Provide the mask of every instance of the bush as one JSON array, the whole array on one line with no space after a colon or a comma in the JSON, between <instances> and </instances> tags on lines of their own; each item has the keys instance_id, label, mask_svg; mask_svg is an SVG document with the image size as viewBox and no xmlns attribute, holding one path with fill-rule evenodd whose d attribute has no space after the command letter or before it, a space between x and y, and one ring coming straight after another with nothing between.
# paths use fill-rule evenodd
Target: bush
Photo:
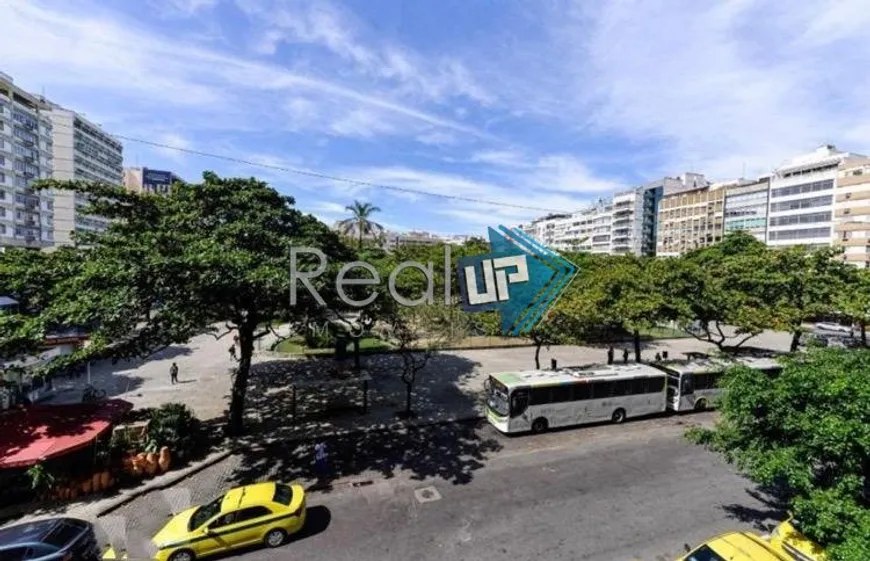
<instances>
[{"instance_id":1,"label":"bush","mask_svg":"<svg viewBox=\"0 0 870 561\"><path fill-rule=\"evenodd\" d=\"M305 331L304 338L306 347L310 349L324 349L333 347L335 344L335 336L332 329L311 329Z\"/></svg>"},{"instance_id":2,"label":"bush","mask_svg":"<svg viewBox=\"0 0 870 561\"><path fill-rule=\"evenodd\" d=\"M188 457L196 448L200 434L201 425L199 421L185 404L169 403L151 411L149 421L147 447L148 451L157 451L164 446L169 447L173 455L183 460Z\"/></svg>"}]
</instances>

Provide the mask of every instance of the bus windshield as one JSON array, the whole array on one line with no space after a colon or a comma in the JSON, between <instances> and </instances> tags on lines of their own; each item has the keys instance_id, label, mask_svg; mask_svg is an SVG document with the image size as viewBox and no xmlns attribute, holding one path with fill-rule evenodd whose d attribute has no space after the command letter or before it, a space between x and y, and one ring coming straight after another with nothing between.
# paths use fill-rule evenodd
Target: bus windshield
<instances>
[{"instance_id":1,"label":"bus windshield","mask_svg":"<svg viewBox=\"0 0 870 561\"><path fill-rule=\"evenodd\" d=\"M492 411L501 416L508 416L508 390L504 385L493 378L490 378L489 385L488 406Z\"/></svg>"}]
</instances>

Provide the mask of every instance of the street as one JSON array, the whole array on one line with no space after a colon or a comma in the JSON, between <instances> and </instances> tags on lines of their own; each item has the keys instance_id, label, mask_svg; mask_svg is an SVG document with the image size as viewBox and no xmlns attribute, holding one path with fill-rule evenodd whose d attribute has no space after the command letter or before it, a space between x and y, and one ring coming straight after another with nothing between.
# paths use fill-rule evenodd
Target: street
<instances>
[{"instance_id":1,"label":"street","mask_svg":"<svg viewBox=\"0 0 870 561\"><path fill-rule=\"evenodd\" d=\"M390 463L362 469L368 458L355 458L353 472L337 478L326 492L312 492L309 497L309 523L303 535L277 550L255 549L232 557L249 561L280 559L369 560L395 559L562 560L618 561L622 560L671 561L681 554L684 543L694 544L719 532L741 528L759 530L782 514L753 492L753 487L716 456L686 442L682 435L689 424L712 424L714 413L646 419L618 426L604 425L531 436L505 437L486 425L452 425L421 430L414 439L415 447L383 445L398 457ZM247 470L241 457L226 465L209 468L184 483L185 488L142 497L109 515L126 519L130 537L150 535L167 520L169 495L181 493L196 503L217 495L219 489L265 477ZM348 459L337 457L337 466Z\"/></svg>"}]
</instances>

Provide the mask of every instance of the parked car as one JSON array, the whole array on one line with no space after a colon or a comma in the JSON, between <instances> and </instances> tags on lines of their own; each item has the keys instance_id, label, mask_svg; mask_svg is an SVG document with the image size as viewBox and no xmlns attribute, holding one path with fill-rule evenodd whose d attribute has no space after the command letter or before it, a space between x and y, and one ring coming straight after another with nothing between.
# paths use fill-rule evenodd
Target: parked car
<instances>
[{"instance_id":1,"label":"parked car","mask_svg":"<svg viewBox=\"0 0 870 561\"><path fill-rule=\"evenodd\" d=\"M851 326L843 325L838 323L828 322L819 322L814 324L814 329L821 331L833 332L850 334L854 331Z\"/></svg>"},{"instance_id":2,"label":"parked car","mask_svg":"<svg viewBox=\"0 0 870 561\"><path fill-rule=\"evenodd\" d=\"M157 552L154 557L158 561L188 561L256 544L263 544L269 547L278 547L285 543L288 536L302 529L306 519L306 499L304 489L298 485L288 485L272 482L266 482L234 488L208 504L188 509L173 517L152 539L152 543ZM103 559L126 559L127 553L110 548L103 554Z\"/></svg>"},{"instance_id":3,"label":"parked car","mask_svg":"<svg viewBox=\"0 0 870 561\"><path fill-rule=\"evenodd\" d=\"M100 559L100 552L92 525L86 521L72 518L51 518L14 525L0 529L0 559L7 561L94 561Z\"/></svg>"},{"instance_id":4,"label":"parked car","mask_svg":"<svg viewBox=\"0 0 870 561\"><path fill-rule=\"evenodd\" d=\"M685 546L687 554L676 561L791 561L791 559L773 548L759 536L746 532L732 532L713 537L693 550L687 543Z\"/></svg>"},{"instance_id":5,"label":"parked car","mask_svg":"<svg viewBox=\"0 0 870 561\"><path fill-rule=\"evenodd\" d=\"M823 547L808 538L802 533L799 521L791 517L778 525L771 533L770 544L779 551L786 554L791 559L798 561L827 561L828 557Z\"/></svg>"}]
</instances>

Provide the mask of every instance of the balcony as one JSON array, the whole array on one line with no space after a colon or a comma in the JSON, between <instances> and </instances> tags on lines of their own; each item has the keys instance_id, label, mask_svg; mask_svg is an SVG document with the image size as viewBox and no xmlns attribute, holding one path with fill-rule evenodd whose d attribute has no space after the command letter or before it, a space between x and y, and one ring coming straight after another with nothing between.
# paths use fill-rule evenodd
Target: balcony
<instances>
[{"instance_id":1,"label":"balcony","mask_svg":"<svg viewBox=\"0 0 870 561\"><path fill-rule=\"evenodd\" d=\"M870 189L865 191L850 192L842 194L838 194L836 197L836 202L843 202L850 201L865 200L870 199ZM870 181L870 175L867 176L868 181Z\"/></svg>"},{"instance_id":2,"label":"balcony","mask_svg":"<svg viewBox=\"0 0 870 561\"><path fill-rule=\"evenodd\" d=\"M870 231L870 222L842 222L834 225L834 231L839 232L868 231Z\"/></svg>"}]
</instances>

